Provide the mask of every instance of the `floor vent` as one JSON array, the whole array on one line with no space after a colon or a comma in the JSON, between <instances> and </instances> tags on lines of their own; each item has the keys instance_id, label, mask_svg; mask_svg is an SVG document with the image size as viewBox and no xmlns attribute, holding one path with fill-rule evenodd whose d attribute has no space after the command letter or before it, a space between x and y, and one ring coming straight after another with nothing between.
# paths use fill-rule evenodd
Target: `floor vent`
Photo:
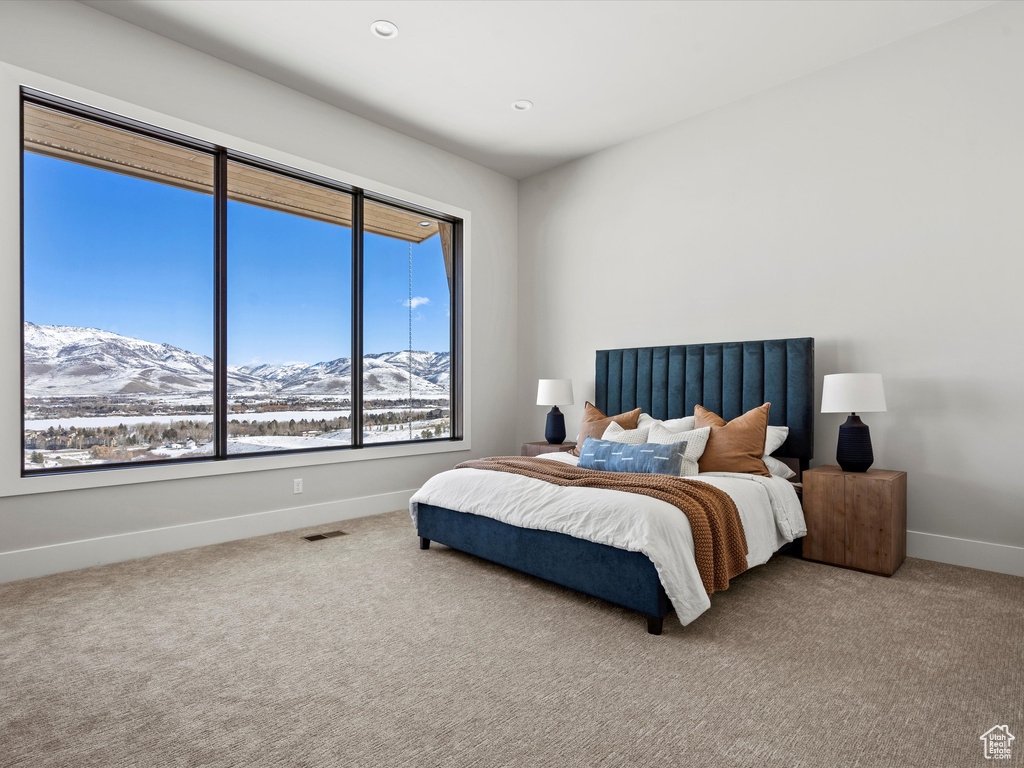
<instances>
[{"instance_id":1,"label":"floor vent","mask_svg":"<svg viewBox=\"0 0 1024 768\"><path fill-rule=\"evenodd\" d=\"M320 534L315 534L307 536L303 536L302 538L308 541L316 541L348 535L343 531L337 530L335 531L331 531Z\"/></svg>"}]
</instances>

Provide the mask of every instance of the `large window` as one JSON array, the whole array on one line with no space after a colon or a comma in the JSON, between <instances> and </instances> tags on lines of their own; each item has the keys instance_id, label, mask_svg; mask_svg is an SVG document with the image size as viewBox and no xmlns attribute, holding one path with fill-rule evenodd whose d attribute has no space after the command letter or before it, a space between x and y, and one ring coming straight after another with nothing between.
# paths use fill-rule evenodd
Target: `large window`
<instances>
[{"instance_id":1,"label":"large window","mask_svg":"<svg viewBox=\"0 0 1024 768\"><path fill-rule=\"evenodd\" d=\"M401 236L406 217L393 207L367 201L365 208L368 220L380 225L366 233L364 243L364 315L367 319L364 337L363 399L364 441L385 442L449 437L451 433L450 403L451 335L451 261L444 256L451 253L451 224L424 216L412 223L425 238L419 241Z\"/></svg>"},{"instance_id":2,"label":"large window","mask_svg":"<svg viewBox=\"0 0 1024 768\"><path fill-rule=\"evenodd\" d=\"M352 373L352 262L351 195L233 162L228 164L229 201L227 207L228 279L227 283L228 451L232 454L351 445ZM245 197L234 194L235 189L253 193Z\"/></svg>"},{"instance_id":3,"label":"large window","mask_svg":"<svg viewBox=\"0 0 1024 768\"><path fill-rule=\"evenodd\" d=\"M461 221L335 182L28 91L23 96L23 354L24 474L64 472L91 468L224 459L267 453L356 449L375 444L460 438L459 378Z\"/></svg>"}]
</instances>

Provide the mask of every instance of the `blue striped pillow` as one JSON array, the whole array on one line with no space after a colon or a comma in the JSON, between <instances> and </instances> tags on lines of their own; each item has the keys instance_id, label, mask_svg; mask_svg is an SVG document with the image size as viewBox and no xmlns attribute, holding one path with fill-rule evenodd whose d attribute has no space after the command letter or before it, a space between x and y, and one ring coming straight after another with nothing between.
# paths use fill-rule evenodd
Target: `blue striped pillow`
<instances>
[{"instance_id":1,"label":"blue striped pillow","mask_svg":"<svg viewBox=\"0 0 1024 768\"><path fill-rule=\"evenodd\" d=\"M643 443L637 446L587 437L580 452L578 467L604 471L671 475L680 476L682 463L686 446L686 441L670 444Z\"/></svg>"}]
</instances>

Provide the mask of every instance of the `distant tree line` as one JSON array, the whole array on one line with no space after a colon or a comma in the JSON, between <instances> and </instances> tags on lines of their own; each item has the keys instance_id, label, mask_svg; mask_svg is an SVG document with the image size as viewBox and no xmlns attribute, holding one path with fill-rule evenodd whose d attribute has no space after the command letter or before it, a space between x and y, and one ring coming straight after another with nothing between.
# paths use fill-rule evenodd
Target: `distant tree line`
<instances>
[{"instance_id":1,"label":"distant tree line","mask_svg":"<svg viewBox=\"0 0 1024 768\"><path fill-rule=\"evenodd\" d=\"M26 430L24 437L24 448L32 451L31 461L42 464L41 450L89 450L93 458L108 461L123 461L140 460L150 451L167 446L197 447L211 443L215 435L211 420L181 419L169 423L153 422L91 428L76 428L71 421L68 426L51 426L45 430ZM262 436L307 436L328 434L351 429L351 420L347 415L332 418L251 420L232 418L228 421L228 437L235 438ZM364 414L364 428L385 431L404 431L414 422L441 421L437 426L417 430L416 439L428 439L448 434L450 427L447 409L435 408L429 410L385 411Z\"/></svg>"},{"instance_id":2,"label":"distant tree line","mask_svg":"<svg viewBox=\"0 0 1024 768\"><path fill-rule=\"evenodd\" d=\"M69 397L65 398L27 398L25 402L25 412L31 414L31 418L53 420L92 417L123 416L149 416L161 414L200 415L212 415L212 402L192 404L124 397L117 398L99 397Z\"/></svg>"},{"instance_id":3,"label":"distant tree line","mask_svg":"<svg viewBox=\"0 0 1024 768\"><path fill-rule=\"evenodd\" d=\"M77 397L26 398L25 411L31 419L61 420L77 418L118 416L132 417L162 415L213 416L213 400L189 403L178 400L163 400L133 396L112 396L108 397L84 396ZM311 411L343 411L351 408L351 401L303 396L299 397L278 397L267 399L256 397L230 398L229 410L239 414L294 410ZM383 410L395 408L448 408L448 397L436 398L371 399L363 401L366 410Z\"/></svg>"}]
</instances>

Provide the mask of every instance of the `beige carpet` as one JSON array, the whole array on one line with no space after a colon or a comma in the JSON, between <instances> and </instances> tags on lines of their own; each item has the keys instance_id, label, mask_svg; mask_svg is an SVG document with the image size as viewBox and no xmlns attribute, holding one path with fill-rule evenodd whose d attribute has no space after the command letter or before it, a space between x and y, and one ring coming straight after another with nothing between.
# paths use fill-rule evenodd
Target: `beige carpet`
<instances>
[{"instance_id":1,"label":"beige carpet","mask_svg":"<svg viewBox=\"0 0 1024 768\"><path fill-rule=\"evenodd\" d=\"M407 512L337 523L351 535L310 543L285 533L0 586L0 765L9 766L617 766L632 765L824 766L986 766L979 735L1004 723L1019 739L1010 766L1024 764L1024 579L910 559L891 580L783 557L740 577L727 592L714 595L712 610L685 629L672 616L661 637L648 636L641 616L439 546L420 552Z\"/></svg>"}]
</instances>

